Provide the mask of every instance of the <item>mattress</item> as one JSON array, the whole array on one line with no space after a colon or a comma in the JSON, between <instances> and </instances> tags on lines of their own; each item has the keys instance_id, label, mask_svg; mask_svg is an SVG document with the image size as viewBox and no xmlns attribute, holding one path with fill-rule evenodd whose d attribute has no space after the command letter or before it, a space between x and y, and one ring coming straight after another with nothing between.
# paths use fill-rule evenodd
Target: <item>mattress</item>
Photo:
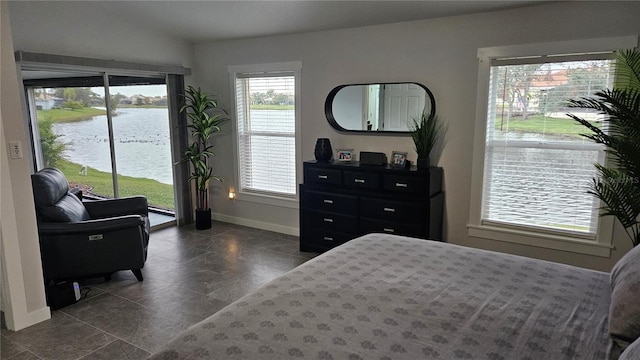
<instances>
[{"instance_id":1,"label":"mattress","mask_svg":"<svg viewBox=\"0 0 640 360\"><path fill-rule=\"evenodd\" d=\"M610 343L607 325L610 297L609 274L560 264L431 241L383 234L369 234L351 241L313 259L238 300L210 317L184 331L153 355L151 359L412 359L532 359L607 359Z\"/></svg>"}]
</instances>

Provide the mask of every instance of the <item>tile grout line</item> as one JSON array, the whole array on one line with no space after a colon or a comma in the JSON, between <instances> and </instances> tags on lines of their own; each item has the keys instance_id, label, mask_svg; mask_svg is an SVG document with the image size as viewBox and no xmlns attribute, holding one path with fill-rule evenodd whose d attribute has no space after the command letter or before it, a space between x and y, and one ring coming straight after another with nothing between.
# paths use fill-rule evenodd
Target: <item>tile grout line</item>
<instances>
[{"instance_id":1,"label":"tile grout line","mask_svg":"<svg viewBox=\"0 0 640 360\"><path fill-rule=\"evenodd\" d=\"M151 354L151 351L134 344L118 336L91 324L72 315L67 313L63 310L57 310L77 321L93 328L112 337L117 339L95 350L88 354L86 354L75 360L78 360L85 356L89 355L100 349L101 349L117 340L122 341L130 345L143 350L150 354ZM125 298L116 294L114 294L106 290L103 290L103 293L96 295L94 298L108 293L113 296L120 298L148 309L148 307L138 303Z\"/></svg>"}]
</instances>

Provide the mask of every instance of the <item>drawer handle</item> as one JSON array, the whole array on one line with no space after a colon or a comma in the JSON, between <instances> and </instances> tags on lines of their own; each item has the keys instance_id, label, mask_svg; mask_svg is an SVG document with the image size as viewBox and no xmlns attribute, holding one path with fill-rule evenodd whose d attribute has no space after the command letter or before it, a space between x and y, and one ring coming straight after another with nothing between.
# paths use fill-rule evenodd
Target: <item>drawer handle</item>
<instances>
[{"instance_id":1,"label":"drawer handle","mask_svg":"<svg viewBox=\"0 0 640 360\"><path fill-rule=\"evenodd\" d=\"M332 204L334 203L333 200L325 199L322 201L327 204Z\"/></svg>"},{"instance_id":2,"label":"drawer handle","mask_svg":"<svg viewBox=\"0 0 640 360\"><path fill-rule=\"evenodd\" d=\"M326 175L318 175L318 178L321 179L328 179L328 176Z\"/></svg>"},{"instance_id":3,"label":"drawer handle","mask_svg":"<svg viewBox=\"0 0 640 360\"><path fill-rule=\"evenodd\" d=\"M408 184L404 183L396 183L395 186L398 187L407 188L408 186Z\"/></svg>"},{"instance_id":4,"label":"drawer handle","mask_svg":"<svg viewBox=\"0 0 640 360\"><path fill-rule=\"evenodd\" d=\"M365 181L364 179L356 179L358 178L354 179L354 182L359 183L363 183L364 185Z\"/></svg>"},{"instance_id":5,"label":"drawer handle","mask_svg":"<svg viewBox=\"0 0 640 360\"><path fill-rule=\"evenodd\" d=\"M383 230L384 232L393 233L395 232L395 230L390 228L383 228Z\"/></svg>"},{"instance_id":6,"label":"drawer handle","mask_svg":"<svg viewBox=\"0 0 640 360\"><path fill-rule=\"evenodd\" d=\"M395 213L395 209L393 208L389 208L385 207L383 210L386 212L388 212Z\"/></svg>"},{"instance_id":7,"label":"drawer handle","mask_svg":"<svg viewBox=\"0 0 640 360\"><path fill-rule=\"evenodd\" d=\"M323 237L324 240L329 241L334 241L334 238L330 237L325 237L327 236Z\"/></svg>"},{"instance_id":8,"label":"drawer handle","mask_svg":"<svg viewBox=\"0 0 640 360\"><path fill-rule=\"evenodd\" d=\"M324 222L333 223L334 220L330 218L324 218L324 220L323 218Z\"/></svg>"}]
</instances>

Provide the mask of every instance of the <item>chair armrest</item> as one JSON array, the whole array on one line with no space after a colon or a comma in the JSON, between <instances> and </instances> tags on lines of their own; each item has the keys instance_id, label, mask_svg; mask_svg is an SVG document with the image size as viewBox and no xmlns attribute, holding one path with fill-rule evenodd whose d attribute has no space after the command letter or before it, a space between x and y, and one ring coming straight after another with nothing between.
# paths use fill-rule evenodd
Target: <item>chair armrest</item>
<instances>
[{"instance_id":1,"label":"chair armrest","mask_svg":"<svg viewBox=\"0 0 640 360\"><path fill-rule=\"evenodd\" d=\"M148 218L148 207L147 198L143 196L133 196L114 199L109 199L83 202L84 205L92 219L100 219L119 216L137 214Z\"/></svg>"},{"instance_id":2,"label":"chair armrest","mask_svg":"<svg viewBox=\"0 0 640 360\"><path fill-rule=\"evenodd\" d=\"M62 235L85 234L94 234L98 232L105 232L143 226L144 227L145 222L143 217L140 215L128 215L124 216L114 217L109 218L90 220L72 223L53 223L43 222L38 224L39 233L43 235Z\"/></svg>"}]
</instances>

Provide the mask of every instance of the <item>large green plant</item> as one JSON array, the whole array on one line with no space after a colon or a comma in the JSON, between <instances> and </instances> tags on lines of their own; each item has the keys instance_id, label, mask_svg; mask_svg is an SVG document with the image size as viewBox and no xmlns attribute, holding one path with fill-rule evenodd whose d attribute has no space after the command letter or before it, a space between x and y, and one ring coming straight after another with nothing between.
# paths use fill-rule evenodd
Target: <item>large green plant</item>
<instances>
[{"instance_id":1,"label":"large green plant","mask_svg":"<svg viewBox=\"0 0 640 360\"><path fill-rule=\"evenodd\" d=\"M604 145L611 161L609 166L595 163L599 176L594 178L588 192L604 202L602 216L614 216L620 221L635 247L640 243L640 79L640 53L637 49L618 51L615 65L616 81L613 88L596 92L592 97L569 101L569 107L595 110L607 117L601 128L576 115L568 114L576 121L586 127L590 131L582 136Z\"/></svg>"},{"instance_id":2,"label":"large green plant","mask_svg":"<svg viewBox=\"0 0 640 360\"><path fill-rule=\"evenodd\" d=\"M423 114L419 120L413 118L412 134L411 132L417 154L419 159L428 159L431 152L436 145L443 140L447 130L445 126L435 114L428 114L430 115Z\"/></svg>"},{"instance_id":3,"label":"large green plant","mask_svg":"<svg viewBox=\"0 0 640 360\"><path fill-rule=\"evenodd\" d=\"M60 140L61 135L56 134L53 130L54 121L50 115L42 114L38 116L38 125L43 162L44 167L56 167L60 160L64 159L64 152L67 148L67 144Z\"/></svg>"},{"instance_id":4,"label":"large green plant","mask_svg":"<svg viewBox=\"0 0 640 360\"><path fill-rule=\"evenodd\" d=\"M196 208L200 210L205 210L209 209L209 184L211 179L218 181L222 181L218 176L214 175L209 159L210 157L214 156L212 139L211 138L214 133L221 131L220 126L224 121L228 120L226 111L218 106L217 101L211 98L211 96L201 91L202 89L189 86L186 91L185 96L185 104L181 107L180 112L186 112L190 122L188 126L191 132L192 142L184 152L185 158L189 160L192 171L188 181L194 181L197 192Z\"/></svg>"}]
</instances>

